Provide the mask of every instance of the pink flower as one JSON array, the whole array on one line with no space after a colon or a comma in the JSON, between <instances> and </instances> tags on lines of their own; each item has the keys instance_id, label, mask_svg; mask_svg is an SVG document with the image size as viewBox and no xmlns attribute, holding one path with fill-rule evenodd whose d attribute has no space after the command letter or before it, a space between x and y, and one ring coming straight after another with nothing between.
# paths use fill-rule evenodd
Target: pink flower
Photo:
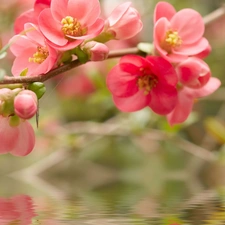
<instances>
[{"instance_id":1,"label":"pink flower","mask_svg":"<svg viewBox=\"0 0 225 225\"><path fill-rule=\"evenodd\" d=\"M106 19L105 24L105 32L110 34L114 36L114 39L128 39L134 36L140 32L143 26L142 22L140 18L140 15L136 9L130 6L132 2L126 2L122 4L121 4L114 9L109 17Z\"/></svg>"},{"instance_id":2,"label":"pink flower","mask_svg":"<svg viewBox=\"0 0 225 225\"><path fill-rule=\"evenodd\" d=\"M108 57L109 49L105 44L93 41L89 41L91 42L88 42L83 46L80 48L83 50L88 54L91 61L100 61L104 60Z\"/></svg>"},{"instance_id":3,"label":"pink flower","mask_svg":"<svg viewBox=\"0 0 225 225\"><path fill-rule=\"evenodd\" d=\"M167 114L172 111L175 106L177 99L177 93L176 86L178 79L175 71L173 67L169 62L164 59L160 57L154 56L149 56L145 58L139 56L133 55L128 55L121 58L119 64L114 67L109 73L107 77L107 85L109 89L112 93L115 104L121 111L130 112L136 111L148 106L156 113L163 115Z\"/></svg>"},{"instance_id":4,"label":"pink flower","mask_svg":"<svg viewBox=\"0 0 225 225\"><path fill-rule=\"evenodd\" d=\"M29 90L23 90L15 97L14 102L14 108L15 112L20 118L25 119L29 119L33 117L36 113L38 108L38 101L37 97L35 93Z\"/></svg>"},{"instance_id":5,"label":"pink flower","mask_svg":"<svg viewBox=\"0 0 225 225\"><path fill-rule=\"evenodd\" d=\"M24 25L27 23L31 23L37 25L38 25L38 18L40 13L43 9L51 7L50 6L51 0L36 0L34 6L34 8L27 11L21 14L15 21L14 26L14 30L16 34L18 34L24 30Z\"/></svg>"},{"instance_id":6,"label":"pink flower","mask_svg":"<svg viewBox=\"0 0 225 225\"><path fill-rule=\"evenodd\" d=\"M12 74L15 76L20 76L21 72L27 69L26 76L31 76L40 74L44 74L51 70L55 65L58 58L58 53L55 49L48 45L46 43L45 39L41 33L37 29L33 24L25 24L25 30L30 30L24 35L16 35L9 41L13 43L9 48L16 57L13 64L12 69Z\"/></svg>"},{"instance_id":7,"label":"pink flower","mask_svg":"<svg viewBox=\"0 0 225 225\"><path fill-rule=\"evenodd\" d=\"M196 57L190 57L180 63L176 66L176 70L178 75L179 81L184 85L191 88L199 88L203 86L207 83L210 78L211 74L209 66L203 61L200 59Z\"/></svg>"},{"instance_id":8,"label":"pink flower","mask_svg":"<svg viewBox=\"0 0 225 225\"><path fill-rule=\"evenodd\" d=\"M57 91L58 91L61 97L66 98L80 97L84 98L87 97L95 91L95 88L93 83L86 73L87 73L85 70L83 71L82 67L72 75L66 76L63 73L64 78L59 84L57 87Z\"/></svg>"},{"instance_id":9,"label":"pink flower","mask_svg":"<svg viewBox=\"0 0 225 225\"><path fill-rule=\"evenodd\" d=\"M6 117L0 116L0 138L1 142L0 147L0 154L11 153L12 155L19 156L24 156L28 154L33 150L35 142L35 138L34 131L32 127L29 123L29 122L22 120L20 120L18 125L16 126L11 126L10 123L10 117Z\"/></svg>"},{"instance_id":10,"label":"pink flower","mask_svg":"<svg viewBox=\"0 0 225 225\"><path fill-rule=\"evenodd\" d=\"M165 58L171 62L181 62L189 56L196 55L203 52L209 48L209 44L207 40L203 38L204 28L204 23L202 18L200 14L194 10L190 9L182 9L176 13L174 8L168 3L164 2L159 2L156 6L154 14L155 25L154 26L154 44L157 55L158 54Z\"/></svg>"},{"instance_id":11,"label":"pink flower","mask_svg":"<svg viewBox=\"0 0 225 225\"><path fill-rule=\"evenodd\" d=\"M194 89L186 87L181 88L178 93L178 99L175 107L167 116L168 121L170 125L172 125L184 122L188 117L192 110L194 102L194 100L198 98L207 96L211 94L218 89L221 83L219 79L212 77L211 77L207 83L202 87L197 89L196 88Z\"/></svg>"},{"instance_id":12,"label":"pink flower","mask_svg":"<svg viewBox=\"0 0 225 225\"><path fill-rule=\"evenodd\" d=\"M51 5L49 9L45 9L40 13L39 20L39 25L40 29L44 35L47 39L49 44L58 49L63 50L67 50L75 48L85 40L92 38L98 35L102 30L104 25L104 21L99 18L100 12L100 4L98 0L73 0L75 1L67 0L52 0Z\"/></svg>"}]
</instances>

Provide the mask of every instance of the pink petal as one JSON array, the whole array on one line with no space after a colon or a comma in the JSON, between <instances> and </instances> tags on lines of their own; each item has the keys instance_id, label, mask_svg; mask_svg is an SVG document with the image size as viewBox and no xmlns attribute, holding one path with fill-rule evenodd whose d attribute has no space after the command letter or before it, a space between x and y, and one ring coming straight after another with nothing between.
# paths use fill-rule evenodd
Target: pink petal
<instances>
[{"instance_id":1,"label":"pink petal","mask_svg":"<svg viewBox=\"0 0 225 225\"><path fill-rule=\"evenodd\" d=\"M57 21L52 17L50 9L44 9L41 13L39 17L39 27L41 31L47 39L53 43L58 46L63 46L67 44L68 42L68 41L64 36L63 32L61 30L61 23Z\"/></svg>"},{"instance_id":2,"label":"pink petal","mask_svg":"<svg viewBox=\"0 0 225 225\"><path fill-rule=\"evenodd\" d=\"M36 48L29 48L31 49L26 49L22 54L15 58L13 65L11 70L13 75L15 76L19 76L22 71L27 68L28 68L27 76L33 75L37 75L38 74L33 74L33 71L37 68L39 64L31 62L28 61L29 57L33 57L31 56L36 52Z\"/></svg>"},{"instance_id":3,"label":"pink petal","mask_svg":"<svg viewBox=\"0 0 225 225\"><path fill-rule=\"evenodd\" d=\"M14 23L14 31L17 35L18 34L24 30L24 24L30 22L34 23L35 20L34 15L34 10L32 9L23 13L18 17L17 18Z\"/></svg>"},{"instance_id":4,"label":"pink petal","mask_svg":"<svg viewBox=\"0 0 225 225\"><path fill-rule=\"evenodd\" d=\"M13 129L9 124L9 119L5 117L0 116L0 138L1 142L0 147L0 154L4 154L10 152L10 150L14 148L15 144L15 140L17 139L18 135L18 130L17 128Z\"/></svg>"},{"instance_id":5,"label":"pink petal","mask_svg":"<svg viewBox=\"0 0 225 225\"><path fill-rule=\"evenodd\" d=\"M185 88L181 90L178 95L178 100L175 107L173 111L167 115L167 117L168 121L171 126L176 124L184 122L188 117L192 110L194 101L193 97L191 97L188 90L187 93Z\"/></svg>"},{"instance_id":6,"label":"pink petal","mask_svg":"<svg viewBox=\"0 0 225 225\"><path fill-rule=\"evenodd\" d=\"M176 11L173 6L169 3L165 2L158 2L156 6L155 5L154 16L154 23L162 17L164 17L168 19L169 20L171 19L176 12Z\"/></svg>"},{"instance_id":7,"label":"pink petal","mask_svg":"<svg viewBox=\"0 0 225 225\"><path fill-rule=\"evenodd\" d=\"M204 24L203 20L201 16L197 11L190 9L183 9L176 13L171 20L171 26L174 31L176 30L181 38L183 43L186 45L187 44L191 44L199 40L202 36L204 32Z\"/></svg>"},{"instance_id":8,"label":"pink petal","mask_svg":"<svg viewBox=\"0 0 225 225\"><path fill-rule=\"evenodd\" d=\"M165 37L166 33L170 28L170 22L165 18L160 18L156 23L154 27L154 35L153 33L154 39L154 45L156 49L159 53L162 57L162 55L166 55L168 53L163 49L161 48L161 44Z\"/></svg>"},{"instance_id":9,"label":"pink petal","mask_svg":"<svg viewBox=\"0 0 225 225\"><path fill-rule=\"evenodd\" d=\"M175 70L171 63L168 62L168 61L161 57L153 56L147 56L146 58L149 62L151 65L151 69L153 74L157 75L159 82L165 82L170 85L175 86L176 86L177 82L178 82L178 78Z\"/></svg>"},{"instance_id":10,"label":"pink petal","mask_svg":"<svg viewBox=\"0 0 225 225\"><path fill-rule=\"evenodd\" d=\"M188 87L198 88L205 84L208 80L210 76L210 69L208 65L203 61L200 59L196 57L189 57L188 59L182 62L177 66L177 70L179 75L180 82L185 85L190 86Z\"/></svg>"},{"instance_id":11,"label":"pink petal","mask_svg":"<svg viewBox=\"0 0 225 225\"><path fill-rule=\"evenodd\" d=\"M131 4L131 2L126 2L124 3L123 3L119 5L112 11L110 15L107 19L108 22L109 20L109 25L112 26L116 24L123 16L129 8Z\"/></svg>"},{"instance_id":12,"label":"pink petal","mask_svg":"<svg viewBox=\"0 0 225 225\"><path fill-rule=\"evenodd\" d=\"M120 65L118 65L114 67L113 68L109 73L106 80L107 86L114 96L121 97L127 97L133 95L137 92L138 92L137 79L137 77L132 75L129 73L122 71Z\"/></svg>"},{"instance_id":13,"label":"pink petal","mask_svg":"<svg viewBox=\"0 0 225 225\"><path fill-rule=\"evenodd\" d=\"M123 98L115 96L113 96L113 98L114 102L118 109L124 112L132 112L140 110L147 106L150 100L150 95L148 95L146 96L143 91L138 91L137 93L129 97L125 97Z\"/></svg>"},{"instance_id":14,"label":"pink petal","mask_svg":"<svg viewBox=\"0 0 225 225\"><path fill-rule=\"evenodd\" d=\"M120 62L121 64L125 63L132 64L137 67L140 68L149 66L148 63L145 58L142 57L137 55L127 55L123 56L120 60Z\"/></svg>"},{"instance_id":15,"label":"pink petal","mask_svg":"<svg viewBox=\"0 0 225 225\"><path fill-rule=\"evenodd\" d=\"M38 45L45 46L45 39L43 35L34 24L28 23L27 22L24 26L25 30L29 30L28 31L26 34L27 37L31 40Z\"/></svg>"},{"instance_id":16,"label":"pink petal","mask_svg":"<svg viewBox=\"0 0 225 225\"><path fill-rule=\"evenodd\" d=\"M195 98L204 97L209 95L216 91L220 86L221 85L221 81L217 78L213 77L211 77L207 83L202 87L198 89L193 89L193 95Z\"/></svg>"},{"instance_id":17,"label":"pink petal","mask_svg":"<svg viewBox=\"0 0 225 225\"><path fill-rule=\"evenodd\" d=\"M32 127L28 121L22 121L18 127L18 133L19 133L18 137L15 141L15 145L13 149L10 150L10 153L16 156L23 156L27 155L33 150L35 143L35 136L34 131Z\"/></svg>"},{"instance_id":18,"label":"pink petal","mask_svg":"<svg viewBox=\"0 0 225 225\"><path fill-rule=\"evenodd\" d=\"M133 37L141 31L143 27L143 24L141 20L137 20L136 16L134 19L130 18L128 22L127 20L125 24L120 24L118 28L113 28L113 30L116 34L116 39L124 40Z\"/></svg>"},{"instance_id":19,"label":"pink petal","mask_svg":"<svg viewBox=\"0 0 225 225\"><path fill-rule=\"evenodd\" d=\"M151 94L151 100L149 104L149 107L156 113L161 115L165 115L171 112L174 108L176 104L177 100L177 91L175 87L173 86L166 86L158 84L155 88L152 89Z\"/></svg>"},{"instance_id":20,"label":"pink petal","mask_svg":"<svg viewBox=\"0 0 225 225\"><path fill-rule=\"evenodd\" d=\"M185 55L189 55L190 56L195 55L207 50L209 45L209 44L206 38L201 38L200 40L192 44L188 45L183 44L178 48L171 51L175 54Z\"/></svg>"},{"instance_id":21,"label":"pink petal","mask_svg":"<svg viewBox=\"0 0 225 225\"><path fill-rule=\"evenodd\" d=\"M15 37L14 35L14 37L10 39L9 43L12 43L10 47L11 52L16 56L18 56L24 52L26 48L27 49L32 49L30 48L36 49L36 45L30 40L25 36L16 35Z\"/></svg>"},{"instance_id":22,"label":"pink petal","mask_svg":"<svg viewBox=\"0 0 225 225\"><path fill-rule=\"evenodd\" d=\"M99 16L101 11L100 6L100 4L98 0L79 0L73 1L75 0L69 0L68 2L68 6L69 16L70 14L73 18L77 18L80 23L86 25L92 25L96 20Z\"/></svg>"},{"instance_id":23,"label":"pink petal","mask_svg":"<svg viewBox=\"0 0 225 225\"><path fill-rule=\"evenodd\" d=\"M68 0L52 0L51 3L51 9L52 17L53 17L55 21L60 22L61 22L61 21L64 17L69 16L68 9L67 11ZM48 21L47 17L46 17L47 23Z\"/></svg>"}]
</instances>

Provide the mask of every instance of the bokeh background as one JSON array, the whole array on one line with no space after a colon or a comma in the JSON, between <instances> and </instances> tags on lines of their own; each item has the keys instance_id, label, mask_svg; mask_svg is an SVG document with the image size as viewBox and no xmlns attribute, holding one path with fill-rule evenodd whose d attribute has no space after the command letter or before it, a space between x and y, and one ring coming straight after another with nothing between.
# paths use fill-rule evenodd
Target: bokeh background
<instances>
[{"instance_id":1,"label":"bokeh background","mask_svg":"<svg viewBox=\"0 0 225 225\"><path fill-rule=\"evenodd\" d=\"M220 89L210 96L196 101L193 112L185 123L170 128L165 118L155 115L151 110L147 108L135 113L121 113L115 107L105 83L105 78L109 70L116 64L118 59L112 59L97 63L88 63L46 82L47 91L40 101L39 115L39 128L35 127L35 119L31 121L36 131L36 146L32 153L26 157L20 158L9 155L0 155L0 202L7 199L8 203L16 201L12 196L26 195L26 202L28 197L31 205L24 207L24 212L29 212L28 207L32 208L32 213L25 214L32 220L23 222L19 217L16 224L63 224L169 224L222 224L225 220L224 196L225 190L225 87L225 15L206 26L205 35L212 47L212 53L205 59L211 69L213 76L218 77L222 83ZM132 0L133 4L141 14L144 25L143 31L138 35L130 40L108 42L110 49L117 49L133 47L140 42L152 42L153 18L154 5L159 1L153 0ZM18 15L33 6L33 1L17 0L0 0L0 33L4 46L13 34L13 22ZM184 8L192 8L198 11L204 17L225 4L224 0L169 0L177 10ZM103 16L107 16L115 6L124 1L101 0ZM1 68L5 69L10 76L13 57L9 51L7 57L0 61ZM0 206L0 221L2 216Z\"/></svg>"}]
</instances>

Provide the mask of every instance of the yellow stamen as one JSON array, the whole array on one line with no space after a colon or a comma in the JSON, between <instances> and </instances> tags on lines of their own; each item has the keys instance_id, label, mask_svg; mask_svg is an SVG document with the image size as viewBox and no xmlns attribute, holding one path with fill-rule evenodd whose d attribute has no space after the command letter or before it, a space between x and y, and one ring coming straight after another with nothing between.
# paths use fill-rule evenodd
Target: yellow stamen
<instances>
[{"instance_id":1,"label":"yellow stamen","mask_svg":"<svg viewBox=\"0 0 225 225\"><path fill-rule=\"evenodd\" d=\"M49 53L47 49L47 47L38 46L37 48L37 52L34 53L32 58L31 56L28 60L30 62L32 62L40 64L45 61L46 58L48 57Z\"/></svg>"},{"instance_id":2,"label":"yellow stamen","mask_svg":"<svg viewBox=\"0 0 225 225\"><path fill-rule=\"evenodd\" d=\"M177 31L172 31L170 30L166 32L165 42L171 47L173 48L178 47L182 44L182 40L181 40L180 36L179 36Z\"/></svg>"},{"instance_id":3,"label":"yellow stamen","mask_svg":"<svg viewBox=\"0 0 225 225\"><path fill-rule=\"evenodd\" d=\"M154 75L145 75L145 72L144 75L138 77L137 83L138 87L140 90L144 90L144 94L147 95L148 95L151 90L155 87L158 82L158 80L156 76ZM143 67L142 69L141 67L140 71L144 71Z\"/></svg>"},{"instance_id":4,"label":"yellow stamen","mask_svg":"<svg viewBox=\"0 0 225 225\"><path fill-rule=\"evenodd\" d=\"M77 19L70 16L67 16L61 20L62 27L61 29L66 37L67 35L76 37L77 36L82 36L87 33L87 29L86 27L82 27L82 26L78 20Z\"/></svg>"}]
</instances>

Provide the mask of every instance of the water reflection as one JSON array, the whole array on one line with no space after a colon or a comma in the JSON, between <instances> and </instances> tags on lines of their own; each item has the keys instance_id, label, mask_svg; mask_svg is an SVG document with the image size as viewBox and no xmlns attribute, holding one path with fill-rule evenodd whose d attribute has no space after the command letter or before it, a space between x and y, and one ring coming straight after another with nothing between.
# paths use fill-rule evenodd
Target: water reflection
<instances>
[{"instance_id":1,"label":"water reflection","mask_svg":"<svg viewBox=\"0 0 225 225\"><path fill-rule=\"evenodd\" d=\"M224 210L225 202L225 189L222 177L223 177L224 166L214 160L212 161L199 158L182 149L184 145L180 145L172 139L158 141L154 151L143 151L142 147L143 141L147 147L153 140L141 138L141 142L135 139L112 137L105 137L85 146L78 155L72 151L55 151L49 156L21 170L14 172L9 171L7 176L1 177L0 196L0 217L4 223L0 221L0 225L31 225L59 225L74 224L109 225L113 224L124 225L182 225L198 225L221 224L225 223L225 214Z\"/></svg>"},{"instance_id":2,"label":"water reflection","mask_svg":"<svg viewBox=\"0 0 225 225\"><path fill-rule=\"evenodd\" d=\"M34 211L34 207L33 202L31 197L26 195L19 195L9 198L5 198L1 197L0 200L0 224L3 225L28 225L32 223L32 218L36 216L35 212Z\"/></svg>"},{"instance_id":3,"label":"water reflection","mask_svg":"<svg viewBox=\"0 0 225 225\"><path fill-rule=\"evenodd\" d=\"M21 187L15 191L22 194L25 190L29 190L30 195L18 194L13 196L0 198L0 224L3 225L59 225L74 224L80 225L84 224L97 225L108 225L115 224L128 225L132 224L143 225L147 224L160 225L186 225L190 224L197 225L224 224L225 220L225 187L216 188L212 189L202 188L201 192L195 194L191 193L185 181L177 181L173 179L168 179L158 192L153 192L140 183L131 182L120 180L108 183L108 182L94 187L78 189L74 186L74 191L67 192L62 199L61 192L67 190L66 186L71 182L68 180L62 180L54 187L60 191L57 197L56 192L52 194L48 190L38 189L42 185L34 183L33 187L29 186L25 183L18 186L18 180L6 179L5 188L8 182L15 187Z\"/></svg>"}]
</instances>

